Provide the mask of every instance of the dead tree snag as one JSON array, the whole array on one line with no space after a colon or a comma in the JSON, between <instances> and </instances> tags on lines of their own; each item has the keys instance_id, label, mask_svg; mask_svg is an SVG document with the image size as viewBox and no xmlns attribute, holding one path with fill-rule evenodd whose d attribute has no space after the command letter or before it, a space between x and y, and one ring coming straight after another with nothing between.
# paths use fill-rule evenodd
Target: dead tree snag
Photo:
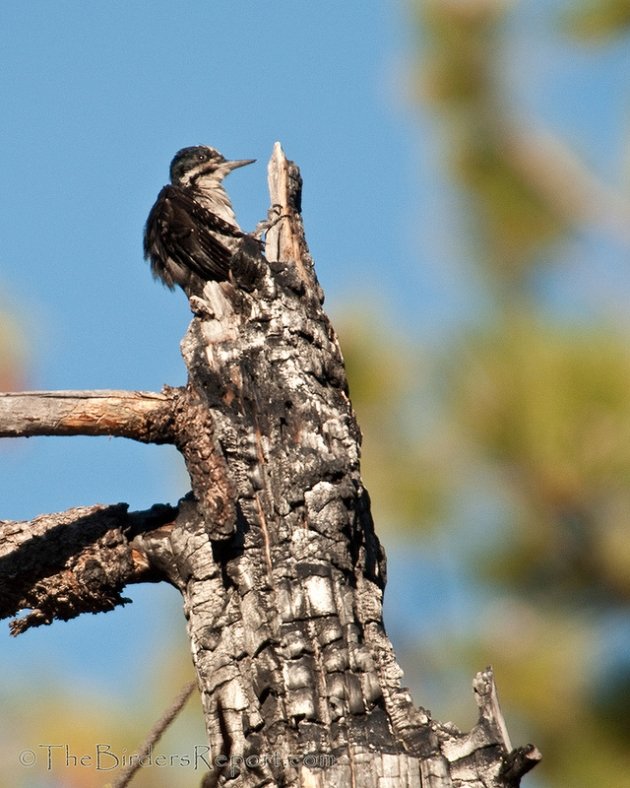
<instances>
[{"instance_id":1,"label":"dead tree snag","mask_svg":"<svg viewBox=\"0 0 630 788\"><path fill-rule=\"evenodd\" d=\"M206 283L202 296L190 299L195 314L181 346L189 375L186 387L153 394L134 392L68 392L0 395L0 435L105 434L176 445L185 458L192 489L175 510L165 506L130 515L124 505L75 510L22 523L1 523L0 584L4 617L28 608L31 612L13 624L13 631L121 604L125 584L166 579L181 591L214 766L207 785L364 786L481 787L515 786L540 757L534 747L512 750L497 701L491 670L477 674L474 687L481 717L467 735L414 706L408 692L400 684L402 674L381 621L386 562L372 523L369 499L360 479L360 433L349 399L343 361L335 333L322 307L323 297L304 238L300 214L300 173L276 144L269 168L271 201L283 217L269 230L266 245L267 269L255 290L243 290L231 281ZM52 549L41 550L43 538Z\"/></svg>"}]
</instances>

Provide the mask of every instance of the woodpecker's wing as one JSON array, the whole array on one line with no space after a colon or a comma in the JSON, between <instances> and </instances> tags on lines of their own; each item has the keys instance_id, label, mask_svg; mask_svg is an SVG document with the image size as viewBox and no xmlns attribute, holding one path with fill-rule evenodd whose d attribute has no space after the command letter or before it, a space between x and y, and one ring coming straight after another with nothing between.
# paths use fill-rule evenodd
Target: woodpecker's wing
<instances>
[{"instance_id":1,"label":"woodpecker's wing","mask_svg":"<svg viewBox=\"0 0 630 788\"><path fill-rule=\"evenodd\" d=\"M204 280L222 280L227 279L232 252L221 241L217 235L243 237L243 232L206 209L189 196L184 189L168 185L162 189L147 219L144 237L144 248L145 258L149 259L154 276L160 277L171 289L175 283L181 284L178 271L191 271Z\"/></svg>"}]
</instances>

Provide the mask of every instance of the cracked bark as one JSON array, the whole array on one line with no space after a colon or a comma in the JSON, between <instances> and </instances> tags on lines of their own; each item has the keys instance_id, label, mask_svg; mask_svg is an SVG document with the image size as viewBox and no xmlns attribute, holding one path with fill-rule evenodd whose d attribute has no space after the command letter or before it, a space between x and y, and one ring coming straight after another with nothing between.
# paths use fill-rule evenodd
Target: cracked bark
<instances>
[{"instance_id":1,"label":"cracked bark","mask_svg":"<svg viewBox=\"0 0 630 788\"><path fill-rule=\"evenodd\" d=\"M129 514L124 505L75 510L26 523L1 523L0 587L4 617L27 607L32 612L12 625L14 630L124 603L121 591L126 583L167 580L181 591L214 765L205 785L368 786L392 785L469 788L515 786L540 757L535 747L512 749L498 704L491 670L477 674L474 685L480 720L469 734L431 719L430 713L413 705L382 623L382 597L385 584L385 557L374 531L368 495L360 479L360 434L348 395L343 360L335 334L322 307L323 298L305 242L300 213L300 174L277 145L268 168L272 205L280 205L282 217L267 235L268 270L254 293L238 287L238 282L211 282L190 302L195 314L181 347L189 375L187 387L154 394L135 392L63 392L0 396L0 435L67 434L108 434L176 445L185 458L193 490L176 508L156 507L148 512ZM55 549L42 551L42 538Z\"/></svg>"}]
</instances>

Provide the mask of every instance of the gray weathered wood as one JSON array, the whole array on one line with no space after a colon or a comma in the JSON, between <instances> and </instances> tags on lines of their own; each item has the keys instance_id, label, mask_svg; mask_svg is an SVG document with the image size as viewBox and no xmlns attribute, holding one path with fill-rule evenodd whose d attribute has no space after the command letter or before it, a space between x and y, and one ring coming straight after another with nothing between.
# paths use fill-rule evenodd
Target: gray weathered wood
<instances>
[{"instance_id":1,"label":"gray weathered wood","mask_svg":"<svg viewBox=\"0 0 630 788\"><path fill-rule=\"evenodd\" d=\"M0 393L0 437L26 437L38 435L94 435L123 436L144 442L165 443L174 441L169 422L173 412L173 401L177 391L172 389L164 393L117 391L67 391L45 392L16 392Z\"/></svg>"}]
</instances>

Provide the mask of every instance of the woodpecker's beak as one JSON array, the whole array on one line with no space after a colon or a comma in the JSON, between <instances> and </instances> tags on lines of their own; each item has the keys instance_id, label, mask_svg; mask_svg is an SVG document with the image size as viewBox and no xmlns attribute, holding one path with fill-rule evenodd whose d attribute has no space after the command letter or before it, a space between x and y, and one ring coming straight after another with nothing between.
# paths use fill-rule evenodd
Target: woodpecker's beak
<instances>
[{"instance_id":1,"label":"woodpecker's beak","mask_svg":"<svg viewBox=\"0 0 630 788\"><path fill-rule=\"evenodd\" d=\"M251 160L243 160L227 161L222 165L226 172L230 172L235 169L244 166L248 165L257 161L253 159Z\"/></svg>"}]
</instances>

